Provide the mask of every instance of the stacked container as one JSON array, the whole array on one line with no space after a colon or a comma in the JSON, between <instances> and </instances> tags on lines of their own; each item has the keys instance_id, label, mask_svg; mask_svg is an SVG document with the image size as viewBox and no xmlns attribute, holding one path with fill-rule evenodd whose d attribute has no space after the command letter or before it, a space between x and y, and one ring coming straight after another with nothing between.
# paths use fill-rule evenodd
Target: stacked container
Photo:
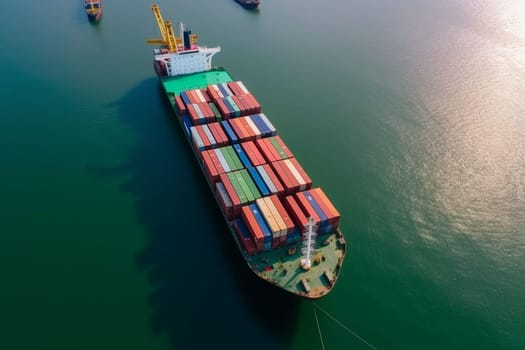
<instances>
[{"instance_id":1,"label":"stacked container","mask_svg":"<svg viewBox=\"0 0 525 350\"><path fill-rule=\"evenodd\" d=\"M261 110L259 103L240 81L226 83L212 84L203 89L187 90L176 96L170 96L184 128L202 162L202 166L209 183L213 186L217 200L225 216L231 223L239 242L247 254L251 255L298 242L310 216L318 225L320 234L332 232L338 228L340 215L323 191L319 188L312 188L312 181L277 132L273 125Z\"/></svg>"}]
</instances>

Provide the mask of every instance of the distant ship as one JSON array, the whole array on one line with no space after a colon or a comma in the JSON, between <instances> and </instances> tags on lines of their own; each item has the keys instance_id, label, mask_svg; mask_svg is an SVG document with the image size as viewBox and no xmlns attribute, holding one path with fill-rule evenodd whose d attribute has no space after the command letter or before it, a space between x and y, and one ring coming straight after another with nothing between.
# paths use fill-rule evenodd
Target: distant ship
<instances>
[{"instance_id":1,"label":"distant ship","mask_svg":"<svg viewBox=\"0 0 525 350\"><path fill-rule=\"evenodd\" d=\"M97 21L101 18L103 9L102 6L102 0L85 0L85 10L89 20L92 21Z\"/></svg>"},{"instance_id":2,"label":"distant ship","mask_svg":"<svg viewBox=\"0 0 525 350\"><path fill-rule=\"evenodd\" d=\"M161 36L157 39L149 39L148 43L161 46L154 50L154 67L166 96L174 112L174 116L190 146L229 229L248 267L260 278L283 290L307 299L318 299L330 293L340 275L346 251L346 243L339 226L341 215L323 190L316 186L283 140L255 97L241 81L234 79L224 67L212 67L212 58L221 48L199 46L198 37L180 23L180 34L176 35L171 21L164 21L157 5L152 8ZM194 243L181 248L205 260L196 237ZM186 234L204 234L189 230L185 232L173 227L174 232ZM193 270L195 276L201 276L201 271ZM189 263L179 268L193 268ZM208 215L203 207L202 216Z\"/></svg>"},{"instance_id":3,"label":"distant ship","mask_svg":"<svg viewBox=\"0 0 525 350\"><path fill-rule=\"evenodd\" d=\"M258 9L258 8L260 4L260 0L235 0L236 2L240 4L247 9L252 10Z\"/></svg>"}]
</instances>

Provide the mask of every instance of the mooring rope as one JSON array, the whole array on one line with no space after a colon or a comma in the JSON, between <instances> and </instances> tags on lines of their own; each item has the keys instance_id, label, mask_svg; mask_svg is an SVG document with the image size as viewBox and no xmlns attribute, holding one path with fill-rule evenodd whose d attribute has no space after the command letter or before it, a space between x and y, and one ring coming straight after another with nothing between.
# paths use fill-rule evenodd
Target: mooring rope
<instances>
[{"instance_id":1,"label":"mooring rope","mask_svg":"<svg viewBox=\"0 0 525 350\"><path fill-rule=\"evenodd\" d=\"M377 350L377 348L369 343L355 332L345 325L314 302L312 302L319 332L321 338L321 342L323 347L323 350L325 349L323 340L322 338L316 311L316 309L318 309L334 321L344 329L372 349Z\"/></svg>"},{"instance_id":2,"label":"mooring rope","mask_svg":"<svg viewBox=\"0 0 525 350\"><path fill-rule=\"evenodd\" d=\"M318 318L316 308L314 303L312 303L312 305L316 321L319 334L322 347L323 350L325 350L325 347L322 335Z\"/></svg>"}]
</instances>

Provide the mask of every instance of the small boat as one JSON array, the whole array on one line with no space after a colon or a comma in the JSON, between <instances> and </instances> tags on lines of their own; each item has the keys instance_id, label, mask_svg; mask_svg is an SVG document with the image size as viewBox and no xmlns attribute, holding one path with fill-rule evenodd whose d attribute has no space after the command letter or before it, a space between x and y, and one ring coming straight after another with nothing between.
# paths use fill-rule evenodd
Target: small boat
<instances>
[{"instance_id":1,"label":"small boat","mask_svg":"<svg viewBox=\"0 0 525 350\"><path fill-rule=\"evenodd\" d=\"M89 20L92 21L97 21L101 18L102 14L102 0L85 0L85 10Z\"/></svg>"},{"instance_id":2,"label":"small boat","mask_svg":"<svg viewBox=\"0 0 525 350\"><path fill-rule=\"evenodd\" d=\"M257 10L260 4L260 0L235 0L236 2L240 4L245 8L251 10Z\"/></svg>"}]
</instances>

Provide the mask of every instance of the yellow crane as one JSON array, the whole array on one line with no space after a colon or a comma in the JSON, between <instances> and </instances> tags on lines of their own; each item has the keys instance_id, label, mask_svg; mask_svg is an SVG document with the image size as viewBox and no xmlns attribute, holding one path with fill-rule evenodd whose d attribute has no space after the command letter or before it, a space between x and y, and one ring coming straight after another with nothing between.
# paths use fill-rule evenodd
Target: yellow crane
<instances>
[{"instance_id":1,"label":"yellow crane","mask_svg":"<svg viewBox=\"0 0 525 350\"><path fill-rule=\"evenodd\" d=\"M169 52L178 52L178 44L182 44L182 40L176 37L174 33L173 26L171 21L164 21L161 14L160 9L158 5L154 4L152 8L159 30L161 34L161 39L148 39L146 43L160 45L166 46Z\"/></svg>"}]
</instances>

